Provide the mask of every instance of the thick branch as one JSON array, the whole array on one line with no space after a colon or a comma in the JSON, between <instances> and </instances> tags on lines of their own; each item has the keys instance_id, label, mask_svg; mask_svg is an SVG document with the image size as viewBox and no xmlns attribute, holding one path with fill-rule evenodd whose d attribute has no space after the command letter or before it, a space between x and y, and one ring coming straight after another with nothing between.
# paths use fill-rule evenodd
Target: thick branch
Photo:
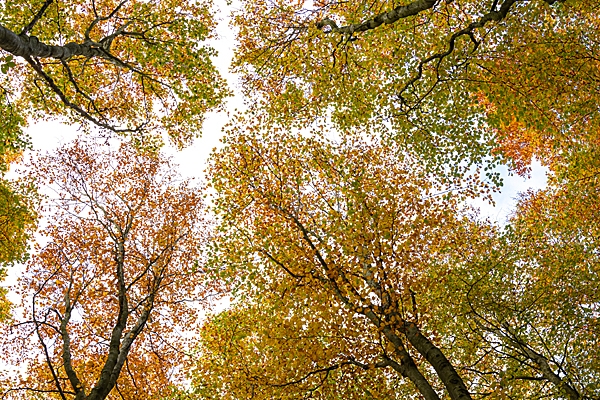
<instances>
[{"instance_id":1,"label":"thick branch","mask_svg":"<svg viewBox=\"0 0 600 400\"><path fill-rule=\"evenodd\" d=\"M109 353L110 365L107 361L103 369L101 377L91 392L87 400L101 400L105 398L116 384L118 378L128 356L132 344L144 328L148 320L154 305L155 296L159 289L162 281L162 273L155 281L152 289L145 306L133 327L122 337L123 329L121 329L118 323L115 329L120 329L119 336L123 340L116 343L118 347L112 348ZM123 293L125 308L127 304L126 294L124 290L125 287L124 280L121 285L121 278L122 274L119 274L119 288L123 289ZM129 315L129 309L126 315ZM119 315L125 315L124 313Z\"/></svg>"},{"instance_id":2,"label":"thick branch","mask_svg":"<svg viewBox=\"0 0 600 400\"><path fill-rule=\"evenodd\" d=\"M111 388L115 385L122 368L126 361L132 344L144 328L149 318L151 312L154 307L154 302L156 294L158 291L162 281L162 277L155 279L152 291L148 297L147 303L131 330L125 335L123 341L122 341L119 355L111 376ZM110 390L106 391L107 396Z\"/></svg>"},{"instance_id":3,"label":"thick branch","mask_svg":"<svg viewBox=\"0 0 600 400\"><path fill-rule=\"evenodd\" d=\"M524 343L518 341L517 344L523 351L539 368L544 378L554 384L558 388L571 400L579 400L581 395L571 386L557 375L552 369L549 364L547 358L533 350Z\"/></svg>"},{"instance_id":4,"label":"thick branch","mask_svg":"<svg viewBox=\"0 0 600 400\"><path fill-rule=\"evenodd\" d=\"M390 361L388 365L402 376L409 379L416 387L426 400L439 400L439 397L428 381L419 370L410 355L406 350L400 337L395 334L390 327L386 325L382 326L378 317L373 311L368 309L362 312L375 326L382 329L386 337L394 346L396 355L400 358L400 363ZM304 239L314 252L318 262L323 268L328 280L332 285L341 301L349 308L354 310L356 308L348 298L344 296L335 279L328 272L330 269L327 263L318 249L311 239L308 231L304 225L298 220L294 214L283 208L271 202L271 206L278 211L283 213L285 217L290 219L302 233Z\"/></svg>"},{"instance_id":5,"label":"thick branch","mask_svg":"<svg viewBox=\"0 0 600 400\"><path fill-rule=\"evenodd\" d=\"M63 342L63 351L62 355L65 371L70 382L76 394L76 400L83 399L85 398L85 393L82 385L72 365L71 359L70 338L67 327L71 317L72 307L69 293L70 287L69 288L64 295L65 307L65 314L61 320L60 329Z\"/></svg>"},{"instance_id":6,"label":"thick branch","mask_svg":"<svg viewBox=\"0 0 600 400\"><path fill-rule=\"evenodd\" d=\"M367 309L361 312L365 316L378 328L382 330L387 339L391 342L394 347L395 353L399 357L400 363L389 360L387 364L402 376L409 379L415 385L417 389L426 400L439 400L439 397L429 382L419 370L414 361L406 349L400 337L393 332L389 325L382 325L379 317L371 310ZM309 246L314 253L318 263L323 269L325 273L326 279L332 286L338 297L349 309L356 310L357 308L350 299L343 295L342 291L331 272L330 267L312 239L308 230L295 214L274 202L269 202L270 206L276 211L282 213L284 217L290 220L301 232L304 240ZM362 301L366 301L358 293L354 293ZM352 291L350 286L345 288Z\"/></svg>"},{"instance_id":7,"label":"thick branch","mask_svg":"<svg viewBox=\"0 0 600 400\"><path fill-rule=\"evenodd\" d=\"M419 370L411 356L406 349L402 340L393 330L389 325L380 323L377 315L372 310L367 310L363 313L371 322L381 329L385 337L394 346L395 354L399 357L400 363L387 359L391 367L402 376L408 378L414 384L426 400L439 400L439 397L428 381Z\"/></svg>"},{"instance_id":8,"label":"thick branch","mask_svg":"<svg viewBox=\"0 0 600 400\"><path fill-rule=\"evenodd\" d=\"M334 21L328 18L323 19L316 24L317 28L322 29L328 25L331 29L328 33L332 32L335 33L345 34L350 36L355 33L374 29L383 24L390 24L407 17L415 15L423 11L431 8L436 4L437 0L417 0L405 6L399 6L390 11L384 12L376 16L361 23L355 24L350 24L339 28Z\"/></svg>"},{"instance_id":9,"label":"thick branch","mask_svg":"<svg viewBox=\"0 0 600 400\"><path fill-rule=\"evenodd\" d=\"M125 251L124 244L122 241L115 244L116 248L115 260L117 273L119 310L117 321L112 331L109 346L109 351L107 359L102 369L100 376L94 388L90 391L89 400L103 400L113 387L116 381L113 377L121 351L121 341L127 322L129 315L129 310L124 273L124 267Z\"/></svg>"},{"instance_id":10,"label":"thick branch","mask_svg":"<svg viewBox=\"0 0 600 400\"><path fill-rule=\"evenodd\" d=\"M92 42L80 44L72 42L63 46L49 45L39 41L36 36L18 35L0 24L0 48L16 56L23 57L52 58L62 60L66 60L73 56L83 56L87 58L91 58L95 57L106 58L106 53L99 44Z\"/></svg>"}]
</instances>

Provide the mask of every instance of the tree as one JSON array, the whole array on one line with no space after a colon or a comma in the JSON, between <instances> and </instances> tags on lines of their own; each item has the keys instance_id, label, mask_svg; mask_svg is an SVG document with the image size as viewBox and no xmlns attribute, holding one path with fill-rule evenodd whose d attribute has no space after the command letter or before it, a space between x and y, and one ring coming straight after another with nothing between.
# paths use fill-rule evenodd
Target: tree
<instances>
[{"instance_id":1,"label":"tree","mask_svg":"<svg viewBox=\"0 0 600 400\"><path fill-rule=\"evenodd\" d=\"M27 241L34 226L36 221L36 216L33 205L35 194L31 186L23 182L14 181L8 180L3 177L4 173L0 171L0 265L6 266L24 259L27 247ZM11 153L3 155L8 158Z\"/></svg>"},{"instance_id":2,"label":"tree","mask_svg":"<svg viewBox=\"0 0 600 400\"><path fill-rule=\"evenodd\" d=\"M596 119L593 112L580 119L589 98L583 93L579 98L557 103L557 108L569 109L569 125L560 135L552 136L527 128L516 120L505 128L509 133L506 145L524 174L532 156L544 157L551 170L548 189L523 194L504 232L486 241L476 253L471 252L467 260L458 261L469 271L467 279L455 280L453 284L463 299L451 313L466 316L463 320L448 328L447 332L477 343L481 350L482 375L497 381L502 391L516 397L553 396L557 398L580 399L597 398L600 394L598 386L598 299L599 246L598 239L598 168ZM499 361L490 364L486 351ZM589 83L581 80L578 87L588 87ZM579 75L588 79L592 76L585 72ZM583 71L590 66L580 65ZM574 53L581 51L575 46Z\"/></svg>"},{"instance_id":3,"label":"tree","mask_svg":"<svg viewBox=\"0 0 600 400\"><path fill-rule=\"evenodd\" d=\"M213 35L214 24L210 2L167 1L101 0L57 2L50 0L4 1L0 10L0 47L3 59L2 71L9 77L1 86L13 99L20 114L36 120L48 117L68 117L68 121L77 121L95 125L107 130L131 135L143 144L150 146L164 133L178 146L187 145L200 129L204 114L218 106L228 93L224 82L219 76L209 58L217 53L203 42Z\"/></svg>"},{"instance_id":4,"label":"tree","mask_svg":"<svg viewBox=\"0 0 600 400\"><path fill-rule=\"evenodd\" d=\"M117 148L101 150L94 142L85 142L81 139L35 162L34 177L56 189L57 196L45 210L49 220L42 232L47 241L28 262L18 288L22 301L23 314L12 326L4 344L3 357L18 366L22 375L4 377L4 398L110 399L165 398L181 384L189 343L185 333L192 331L198 322L199 304L203 304L218 291L216 283L205 278L203 247L209 233L209 226L203 215L203 192L178 178L169 162L160 155L139 153L133 146L123 143Z\"/></svg>"},{"instance_id":5,"label":"tree","mask_svg":"<svg viewBox=\"0 0 600 400\"><path fill-rule=\"evenodd\" d=\"M32 197L27 195L27 190L19 183L5 179L5 175L8 171L12 162L16 161L28 144L23 134L22 129L23 122L10 103L6 93L0 93L0 111L3 117L0 127L0 265L4 265L21 260L24 255L29 231L33 224L35 217L29 204Z\"/></svg>"},{"instance_id":6,"label":"tree","mask_svg":"<svg viewBox=\"0 0 600 400\"><path fill-rule=\"evenodd\" d=\"M598 97L598 46L596 5L585 1L508 1L417 1L401 4L375 1L327 2L246 1L233 23L239 30L240 47L233 65L241 74L251 105L248 115L214 159L212 173L222 225L215 258L238 290L233 308L217 316L205 327L196 383L199 396L213 398L462 398L598 398L597 253ZM523 197L517 212L504 229L464 213L453 190L466 186L477 192L478 184L468 185L472 168L500 160L525 175L534 157L551 167L550 189ZM340 144L318 139L331 121ZM297 128L314 130L297 138L287 133ZM363 142L352 139L357 131L365 138ZM446 196L429 197L448 189Z\"/></svg>"},{"instance_id":7,"label":"tree","mask_svg":"<svg viewBox=\"0 0 600 400\"><path fill-rule=\"evenodd\" d=\"M561 154L571 153L582 141L593 143L598 127L598 92L595 88L598 77L598 20L594 2L541 0L531 1L505 0L484 2L464 0L450 1L420 0L401 2L366 0L348 2L332 1L301 2L278 1L258 2L248 0L234 17L233 25L237 28L240 45L234 60L234 70L242 75L245 91L256 108L265 110L276 124L303 127L330 118L337 129L343 132L354 129L391 139L390 144L417 153L430 168L441 174L464 175L473 166L497 161L500 156L520 170L526 169L533 156L550 165Z\"/></svg>"},{"instance_id":8,"label":"tree","mask_svg":"<svg viewBox=\"0 0 600 400\"><path fill-rule=\"evenodd\" d=\"M324 388L323 396L331 392L331 379L342 385L375 377L369 385L378 385L405 379L412 383L413 391L428 399L439 399L438 391L446 393L453 399L471 399L466 382L436 343L434 323L430 321L428 308L422 309L420 300L436 292L440 278L450 273L452 267L444 262L467 223L459 216L457 199L443 195L442 186L418 164L395 149L362 141L347 141L336 146L323 139L298 138L277 131L273 136L243 135L228 138L226 147L216 156L211 170L212 184L217 192L216 208L223 223L215 257L219 265L224 265L240 292L238 305L224 316L218 317L208 331L216 337L204 339L211 344L198 384L205 387L214 368L218 377L211 396L248 397L248 393L279 397L284 386L292 399ZM228 343L225 350L215 344L216 340ZM221 369L233 366L233 373L224 374ZM352 397L359 398L366 393L357 390ZM351 393L351 386L336 390ZM298 353L280 354L286 348ZM372 368L386 370L379 375ZM390 370L397 376L390 379Z\"/></svg>"},{"instance_id":9,"label":"tree","mask_svg":"<svg viewBox=\"0 0 600 400\"><path fill-rule=\"evenodd\" d=\"M35 190L28 184L23 181L10 180L5 176L13 162L17 161L28 146L27 140L21 129L23 122L15 112L5 93L0 95L0 112L3 118L0 124L0 281L6 275L6 267L18 262L22 262L26 258L27 242L36 224L36 216L34 204L36 200ZM5 299L6 289L2 288L0 292L0 321L5 320L10 314L10 303Z\"/></svg>"},{"instance_id":10,"label":"tree","mask_svg":"<svg viewBox=\"0 0 600 400\"><path fill-rule=\"evenodd\" d=\"M299 287L283 291L270 287L259 295L239 301L231 308L211 318L204 326L201 334L202 344L199 354L198 366L194 372L195 398L206 399L295 399L304 398L327 399L408 399L413 392L410 382L400 379L393 370L382 368L387 361L381 359L382 350L381 335L371 328L366 320L357 318L348 324L348 314L325 293Z\"/></svg>"},{"instance_id":11,"label":"tree","mask_svg":"<svg viewBox=\"0 0 600 400\"><path fill-rule=\"evenodd\" d=\"M210 60L217 52L204 42L213 37L214 23L210 2L100 0L59 2L51 0L9 1L0 3L0 68L3 78L0 83L0 113L3 117L0 127L0 173L4 174L10 161L20 154L28 142L22 131L27 122L51 118L60 118L127 135L138 145L148 148L158 147L167 135L178 147L186 146L200 132L204 114L219 107L229 92ZM7 181L2 177L0 181L0 263L23 260L26 250L26 242L35 220L31 187Z\"/></svg>"},{"instance_id":12,"label":"tree","mask_svg":"<svg viewBox=\"0 0 600 400\"><path fill-rule=\"evenodd\" d=\"M577 185L579 192L567 186L525 196L517 212L504 229L469 214L456 190L448 191L414 159L393 148L346 137L338 144L308 133L302 138L276 131L268 135L252 132L227 137L226 146L215 155L210 173L218 195L215 204L222 223L213 258L222 275L228 276L235 289L233 308L217 315L204 327L195 383L199 398L429 398L558 398L581 399L598 397L597 317L598 289L597 181Z\"/></svg>"},{"instance_id":13,"label":"tree","mask_svg":"<svg viewBox=\"0 0 600 400\"><path fill-rule=\"evenodd\" d=\"M250 111L234 121L224 149L214 156L211 172L221 230L212 246L215 278L227 278L234 289L233 308L213 317L204 328L194 378L194 394L202 398L546 398L590 399L598 397L598 198L599 21L594 2L575 0L412 1L244 1L232 24L240 30L234 70L241 74ZM21 293L33 288L27 315L14 329L16 345L41 352L8 352L29 368L19 383L8 388L7 396L42 393L64 399L179 395L179 349L172 336L179 314L189 326L197 310L183 307L187 298L202 296L189 286L204 269L197 239L177 251L172 237L201 223L183 207L200 199L195 192L150 191L119 172L128 168L116 166L106 182L95 174L104 169L89 148L75 151L69 168L39 169L58 184L65 177L89 177L88 187L102 187L58 202L56 223L45 230L52 242L29 262ZM6 51L0 70L31 84L21 91L9 80L3 86L7 101L30 113L43 108L52 115L67 114L107 129L132 135L137 146L154 147L156 136L145 136L155 127L183 146L198 127L204 112L219 103L225 94L209 63L210 50L200 45L213 25L206 7L197 3L150 2L56 3L31 3L27 20L16 5L3 11L9 18L0 25L0 47ZM466 197L484 194L501 180L491 171L482 183L478 176L500 161L524 175L535 157L551 168L550 189L524 196L505 230L468 213L462 203ZM128 159L160 162L124 146ZM61 189L77 188L82 179L72 178ZM140 236L127 243L127 225ZM162 268L175 266L174 275L162 275ZM154 177L151 166L135 170ZM110 288L121 290L104 300Z\"/></svg>"},{"instance_id":14,"label":"tree","mask_svg":"<svg viewBox=\"0 0 600 400\"><path fill-rule=\"evenodd\" d=\"M35 198L35 193L30 186L20 182L11 181L0 178L0 280L4 279L7 272L7 268L17 262L22 262L26 257L28 246L28 241L32 232L36 225L37 215L33 211L33 201ZM5 321L10 315L10 303L6 298L7 290L4 288L0 288L0 321Z\"/></svg>"},{"instance_id":15,"label":"tree","mask_svg":"<svg viewBox=\"0 0 600 400\"><path fill-rule=\"evenodd\" d=\"M462 348L465 356L460 362L482 377L481 382L495 389L500 394L514 398L547 398L590 399L597 398L600 393L598 385L598 305L597 277L599 272L597 233L597 182L589 181L578 185L578 192L564 185L524 195L516 212L505 229L493 235L473 237L465 244L465 251L454 261L459 273L450 276L447 284L458 299L447 307L439 307L439 319L445 319L451 323L437 329L440 334L455 336L454 349Z\"/></svg>"}]
</instances>

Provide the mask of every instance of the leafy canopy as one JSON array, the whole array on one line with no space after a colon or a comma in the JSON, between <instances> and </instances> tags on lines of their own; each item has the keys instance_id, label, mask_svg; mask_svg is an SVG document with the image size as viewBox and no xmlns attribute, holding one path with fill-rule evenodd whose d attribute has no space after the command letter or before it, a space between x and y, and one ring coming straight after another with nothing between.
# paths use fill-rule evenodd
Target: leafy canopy
<instances>
[{"instance_id":1,"label":"leafy canopy","mask_svg":"<svg viewBox=\"0 0 600 400\"><path fill-rule=\"evenodd\" d=\"M353 129L391 139L390 145L419 154L424 164L439 174L463 175L476 166L494 165L498 157L505 159L518 171L526 173L531 159L535 157L550 165L585 142L593 142L598 128L598 57L598 20L594 2L575 0L560 2L550 0L520 1L434 1L420 0L401 2L365 0L346 2L324 0L312 2L279 0L269 1L246 0L231 24L240 31L233 69L242 75L243 89L252 104L268 113L274 123L294 127L306 127L318 121L330 119L336 128L343 132ZM487 178L498 184L499 178L491 173Z\"/></svg>"},{"instance_id":2,"label":"leafy canopy","mask_svg":"<svg viewBox=\"0 0 600 400\"><path fill-rule=\"evenodd\" d=\"M215 282L205 279L202 249L209 233L209 223L205 220L202 190L179 178L168 161L159 154L142 154L130 144L123 143L116 147L103 149L92 141L78 140L35 162L34 177L56 190L56 195L44 211L49 223L41 232L46 242L27 263L17 289L22 301L22 311L4 337L3 361L19 366L20 374L5 375L2 387L6 398L37 398L38 393L44 393L50 398L79 400L160 398L183 385L183 367L187 361L188 340L181 329L192 330L199 321L200 304L218 289Z\"/></svg>"},{"instance_id":3,"label":"leafy canopy","mask_svg":"<svg viewBox=\"0 0 600 400\"><path fill-rule=\"evenodd\" d=\"M73 1L33 0L29 1L4 1L0 6L0 50L4 58L8 80L2 83L3 90L9 93L19 113L33 120L48 118L66 117L69 122L79 122L130 135L140 143L149 146L166 134L178 147L188 144L200 131L205 112L216 109L229 91L210 60L217 52L204 42L212 37L215 24L210 2L194 1L123 1L107 0Z\"/></svg>"}]
</instances>

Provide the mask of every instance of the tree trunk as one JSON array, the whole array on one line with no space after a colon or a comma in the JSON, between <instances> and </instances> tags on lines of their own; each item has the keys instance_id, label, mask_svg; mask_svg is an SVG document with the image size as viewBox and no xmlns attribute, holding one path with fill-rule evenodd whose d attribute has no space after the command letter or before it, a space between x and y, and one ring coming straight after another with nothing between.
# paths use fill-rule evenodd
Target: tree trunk
<instances>
[{"instance_id":1,"label":"tree trunk","mask_svg":"<svg viewBox=\"0 0 600 400\"><path fill-rule=\"evenodd\" d=\"M404 322L404 332L408 340L415 349L430 363L445 386L452 400L471 400L471 396L462 379L458 374L450 362L445 356L440 349L435 346L432 342L423 335L414 323Z\"/></svg>"}]
</instances>

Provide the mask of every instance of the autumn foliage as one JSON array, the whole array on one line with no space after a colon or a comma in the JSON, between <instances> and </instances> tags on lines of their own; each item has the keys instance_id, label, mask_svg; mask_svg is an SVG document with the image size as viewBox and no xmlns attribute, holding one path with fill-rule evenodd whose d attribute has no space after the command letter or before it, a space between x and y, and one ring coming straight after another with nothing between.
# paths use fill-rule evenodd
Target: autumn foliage
<instances>
[{"instance_id":1,"label":"autumn foliage","mask_svg":"<svg viewBox=\"0 0 600 400\"><path fill-rule=\"evenodd\" d=\"M481 393L490 398L594 398L597 394L597 305L597 187L596 179L591 177L572 186L565 183L543 192L524 194L516 213L504 229L480 218L461 203L456 191L448 192L416 162L391 148L354 139L336 143L319 137L263 134L255 130L228 136L225 148L213 157L212 184L217 191L216 210L222 222L215 256L236 291L232 308L214 317L203 329L201 351L194 380L200 398L382 398L408 398L416 393L428 399L470 399Z\"/></svg>"},{"instance_id":2,"label":"autumn foliage","mask_svg":"<svg viewBox=\"0 0 600 400\"><path fill-rule=\"evenodd\" d=\"M103 151L95 142L80 140L36 161L33 175L56 191L44 214L50 218L42 232L45 243L28 262L17 289L22 299L22 312L17 315L5 338L5 362L14 362L20 372L17 379L5 377L3 388L7 398L36 398L40 392L51 398L99 399L108 398L162 398L182 384L182 368L188 360L189 343L186 335L198 322L199 307L217 289L212 282L205 280L202 248L208 236L208 225L205 220L202 191L177 177L168 161L159 155L143 154L125 143Z\"/></svg>"},{"instance_id":3,"label":"autumn foliage","mask_svg":"<svg viewBox=\"0 0 600 400\"><path fill-rule=\"evenodd\" d=\"M228 93L210 58L217 53L204 42L212 36L215 24L210 2L196 1L126 1L105 0L75 1L5 1L0 6L0 45L8 79L0 84L1 89L9 93L20 114L35 120L59 117L130 136L139 143L153 147L167 137L178 146L189 144L201 128L205 113L216 108Z\"/></svg>"},{"instance_id":4,"label":"autumn foliage","mask_svg":"<svg viewBox=\"0 0 600 400\"><path fill-rule=\"evenodd\" d=\"M197 135L206 112L218 110L228 92L212 64L215 21L210 1L33 1L0 3L0 70L9 78L1 82L0 173L28 147L21 130L27 120L59 116L104 130L103 141L81 139L33 162L32 178L54 192L42 210L40 235L15 289L21 301L10 320L8 302L1 303L0 316L6 321L1 356L13 369L2 377L3 398L110 399L555 399L584 400L600 398L600 259L600 154L599 150L600 21L596 2L583 0L461 0L351 1L241 0L232 7L231 22L237 41L231 70L239 76L246 110L229 114L221 146L211 154L207 171L210 208L204 206L204 190L177 176L174 165L159 153L165 136L181 148ZM36 215L32 184L0 183L0 263L23 262ZM489 221L469 205L472 198L490 201L503 184L498 166L507 166L510 173L528 176L535 159L547 168L547 187L521 193L506 221ZM228 294L220 312L206 313L210 297ZM115 144L113 133L125 134L128 141Z\"/></svg>"}]
</instances>

